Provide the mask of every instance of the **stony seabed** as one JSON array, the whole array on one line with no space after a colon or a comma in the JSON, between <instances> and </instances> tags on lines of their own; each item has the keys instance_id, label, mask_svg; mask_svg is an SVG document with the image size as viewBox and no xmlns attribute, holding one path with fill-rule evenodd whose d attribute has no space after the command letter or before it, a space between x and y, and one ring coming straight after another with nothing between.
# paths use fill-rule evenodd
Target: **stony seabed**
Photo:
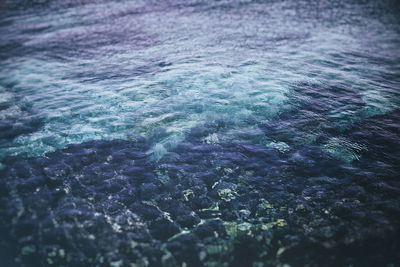
<instances>
[{"instance_id":1,"label":"stony seabed","mask_svg":"<svg viewBox=\"0 0 400 267\"><path fill-rule=\"evenodd\" d=\"M176 266L184 262L190 266L208 265L215 266L229 265L244 266L249 263L275 265L283 264L306 265L354 264L359 265L398 263L398 221L400 216L399 201L398 161L399 151L392 150L394 144L384 137L399 134L400 111L385 115L376 115L340 134L350 140L368 140L369 149L377 152L366 154L355 164L346 163L323 151L319 146L307 144L282 152L276 149L247 144L228 143L210 144L203 142L213 127L224 127L217 124L193 129L187 139L156 163L148 158L149 142L141 136L134 141L95 141L70 145L64 149L38 157L26 159L10 158L5 161L7 168L2 170L1 195L1 235L8 246L2 248L3 256L13 256L26 263L85 266L94 264L120 266L133 262L139 266L150 265ZM389 156L378 152L383 151L394 151ZM380 161L386 155L386 162Z\"/></svg>"}]
</instances>

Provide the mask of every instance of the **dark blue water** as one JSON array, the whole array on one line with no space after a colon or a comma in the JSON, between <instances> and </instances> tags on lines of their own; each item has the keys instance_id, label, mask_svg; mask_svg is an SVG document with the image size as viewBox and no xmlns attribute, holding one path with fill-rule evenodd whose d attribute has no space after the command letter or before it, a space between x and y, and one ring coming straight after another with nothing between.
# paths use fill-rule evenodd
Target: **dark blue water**
<instances>
[{"instance_id":1,"label":"dark blue water","mask_svg":"<svg viewBox=\"0 0 400 267\"><path fill-rule=\"evenodd\" d=\"M7 266L319 266L400 266L400 51L400 10L397 1L201 1L80 1L68 0L38 1L0 1L0 266Z\"/></svg>"}]
</instances>

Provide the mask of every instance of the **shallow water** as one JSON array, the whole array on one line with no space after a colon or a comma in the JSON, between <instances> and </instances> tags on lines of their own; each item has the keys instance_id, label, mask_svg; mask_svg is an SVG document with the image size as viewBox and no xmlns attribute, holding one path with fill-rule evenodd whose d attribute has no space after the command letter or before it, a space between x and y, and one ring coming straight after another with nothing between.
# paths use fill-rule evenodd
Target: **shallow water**
<instances>
[{"instance_id":1,"label":"shallow water","mask_svg":"<svg viewBox=\"0 0 400 267\"><path fill-rule=\"evenodd\" d=\"M166 1L162 3L150 1L9 1L2 5L0 11L0 255L6 265L113 266L231 266L309 265L314 266L382 266L399 263L400 183L399 179L400 145L400 11L393 1L236 1Z\"/></svg>"}]
</instances>

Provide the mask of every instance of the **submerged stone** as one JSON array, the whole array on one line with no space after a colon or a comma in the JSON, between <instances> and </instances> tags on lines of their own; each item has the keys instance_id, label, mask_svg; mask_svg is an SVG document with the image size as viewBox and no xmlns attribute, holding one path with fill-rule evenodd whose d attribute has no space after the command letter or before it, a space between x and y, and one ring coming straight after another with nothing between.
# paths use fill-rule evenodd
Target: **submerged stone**
<instances>
[{"instance_id":1,"label":"submerged stone","mask_svg":"<svg viewBox=\"0 0 400 267\"><path fill-rule=\"evenodd\" d=\"M254 262L267 265L286 264L292 265L312 263L318 265L347 262L357 264L366 263L358 251L381 252L368 260L375 263L397 258L396 247L399 218L397 180L395 161L397 155L395 150L389 155L379 154L378 146L394 147L398 145L382 138L376 140L369 134L381 120L390 121L395 129L396 113L385 117L371 118L364 122L370 130L363 132L361 125L355 125L346 138L353 143L356 138L370 140L373 154L367 153L352 163L336 159L317 145L298 145L283 153L261 145L225 143L213 144L203 143L201 139L171 149L179 156L162 158L157 163L145 152L150 148L145 141L97 141L71 145L64 149L40 157L27 159L4 158L4 169L0 171L0 218L4 243L13 244L8 257L24 263L63 265L89 265L114 264L123 266L129 262L141 266L152 265L225 266L245 266ZM325 256L341 250L349 251L346 257L340 254L334 258Z\"/></svg>"}]
</instances>

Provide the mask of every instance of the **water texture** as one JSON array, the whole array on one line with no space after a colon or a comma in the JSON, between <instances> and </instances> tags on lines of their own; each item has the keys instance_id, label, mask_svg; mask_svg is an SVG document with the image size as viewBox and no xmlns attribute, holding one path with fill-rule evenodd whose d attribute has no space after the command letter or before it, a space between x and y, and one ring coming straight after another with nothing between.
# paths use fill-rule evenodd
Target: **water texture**
<instances>
[{"instance_id":1,"label":"water texture","mask_svg":"<svg viewBox=\"0 0 400 267\"><path fill-rule=\"evenodd\" d=\"M388 266L400 266L400 163L400 10L394 1L177 1L20 1L0 1L0 260L6 266Z\"/></svg>"}]
</instances>

